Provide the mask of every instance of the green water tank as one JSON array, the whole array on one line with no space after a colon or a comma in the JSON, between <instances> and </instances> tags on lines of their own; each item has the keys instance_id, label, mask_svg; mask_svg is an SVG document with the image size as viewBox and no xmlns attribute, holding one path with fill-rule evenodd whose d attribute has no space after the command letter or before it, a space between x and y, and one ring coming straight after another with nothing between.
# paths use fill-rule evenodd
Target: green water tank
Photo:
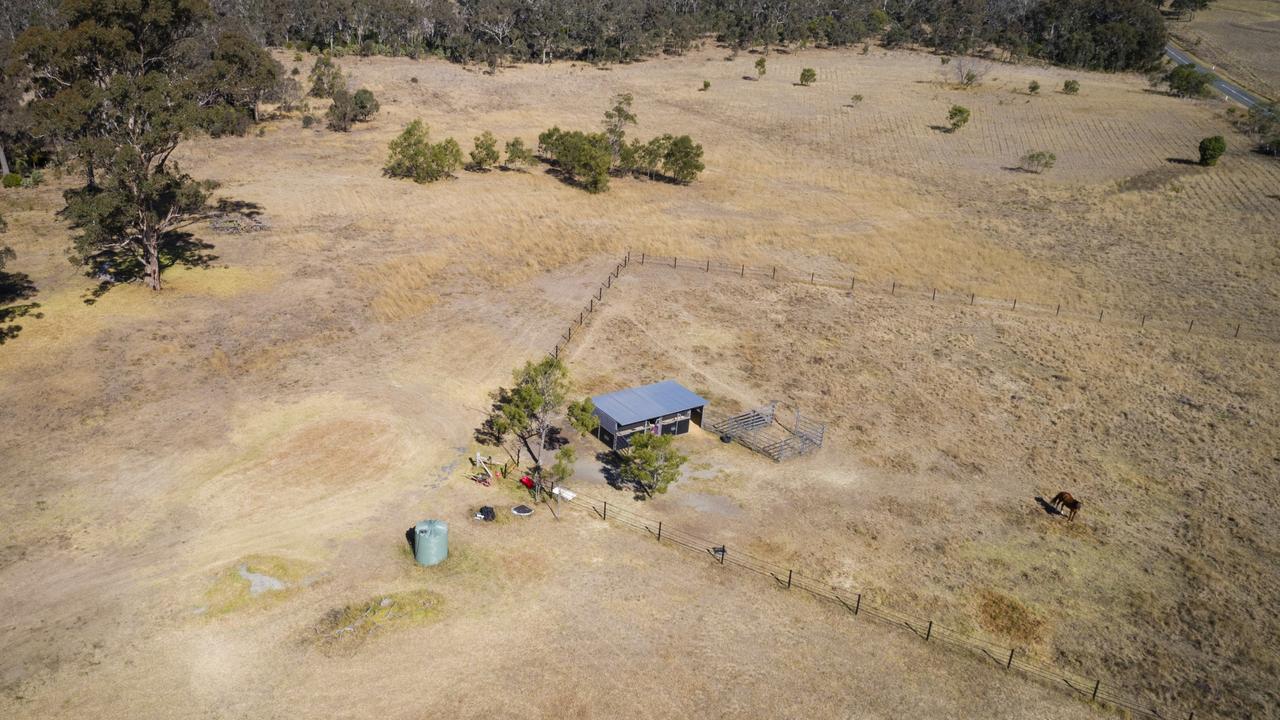
<instances>
[{"instance_id":1,"label":"green water tank","mask_svg":"<svg viewBox=\"0 0 1280 720\"><path fill-rule=\"evenodd\" d=\"M437 565L448 557L448 526L446 522L441 520L425 520L415 525L414 540L414 546L415 558L420 565L427 566Z\"/></svg>"}]
</instances>

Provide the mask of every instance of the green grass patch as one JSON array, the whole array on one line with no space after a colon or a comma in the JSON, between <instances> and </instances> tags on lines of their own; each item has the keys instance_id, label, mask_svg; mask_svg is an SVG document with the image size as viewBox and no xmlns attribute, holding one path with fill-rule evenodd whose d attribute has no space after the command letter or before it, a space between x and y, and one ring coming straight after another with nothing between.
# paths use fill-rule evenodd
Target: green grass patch
<instances>
[{"instance_id":1,"label":"green grass patch","mask_svg":"<svg viewBox=\"0 0 1280 720\"><path fill-rule=\"evenodd\" d=\"M307 563L275 556L253 555L241 558L219 573L204 595L206 616L214 617L255 607L262 607L276 603L294 594L301 586L301 582L310 567ZM256 593L252 575L266 576L267 581L260 581Z\"/></svg>"},{"instance_id":2,"label":"green grass patch","mask_svg":"<svg viewBox=\"0 0 1280 720\"><path fill-rule=\"evenodd\" d=\"M419 589L375 596L364 601L330 609L311 627L309 641L326 650L354 649L373 636L387 632L431 623L440 617L444 604L442 596L429 590Z\"/></svg>"}]
</instances>

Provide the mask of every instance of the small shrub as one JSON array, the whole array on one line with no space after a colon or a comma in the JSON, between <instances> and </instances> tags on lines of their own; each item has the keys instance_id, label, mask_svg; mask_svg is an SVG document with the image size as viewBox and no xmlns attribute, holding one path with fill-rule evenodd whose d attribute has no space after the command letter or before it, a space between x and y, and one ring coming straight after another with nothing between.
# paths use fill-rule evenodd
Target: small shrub
<instances>
[{"instance_id":1,"label":"small shrub","mask_svg":"<svg viewBox=\"0 0 1280 720\"><path fill-rule=\"evenodd\" d=\"M952 59L948 56L942 56L940 59L940 64L945 66L949 64Z\"/></svg>"},{"instance_id":2,"label":"small shrub","mask_svg":"<svg viewBox=\"0 0 1280 720\"><path fill-rule=\"evenodd\" d=\"M295 77L300 75L300 69L296 66L291 69L290 74L290 75Z\"/></svg>"},{"instance_id":3,"label":"small shrub","mask_svg":"<svg viewBox=\"0 0 1280 720\"><path fill-rule=\"evenodd\" d=\"M863 100L863 96L860 94L855 94L850 97L851 105L856 105L860 104Z\"/></svg>"},{"instance_id":4,"label":"small shrub","mask_svg":"<svg viewBox=\"0 0 1280 720\"><path fill-rule=\"evenodd\" d=\"M950 131L954 132L965 126L970 119L971 115L970 110L962 106L957 105L953 105L948 114L948 120L950 124Z\"/></svg>"},{"instance_id":5,"label":"small shrub","mask_svg":"<svg viewBox=\"0 0 1280 720\"><path fill-rule=\"evenodd\" d=\"M817 77L815 69L810 68L804 68L801 72L799 81L802 86L807 86L816 81Z\"/></svg>"},{"instance_id":6,"label":"small shrub","mask_svg":"<svg viewBox=\"0 0 1280 720\"><path fill-rule=\"evenodd\" d=\"M513 167L524 165L531 165L534 161L534 155L532 151L524 146L523 139L516 137L506 143L506 165Z\"/></svg>"},{"instance_id":7,"label":"small shrub","mask_svg":"<svg viewBox=\"0 0 1280 720\"><path fill-rule=\"evenodd\" d=\"M36 169L30 172L27 176L23 177L21 186L24 188L32 188L37 187L43 183L44 175L42 170Z\"/></svg>"},{"instance_id":8,"label":"small shrub","mask_svg":"<svg viewBox=\"0 0 1280 720\"><path fill-rule=\"evenodd\" d=\"M684 184L692 182L705 167L702 162L703 150L701 144L695 144L688 135L675 137L668 147L662 162L664 173Z\"/></svg>"},{"instance_id":9,"label":"small shrub","mask_svg":"<svg viewBox=\"0 0 1280 720\"><path fill-rule=\"evenodd\" d=\"M16 173L10 173L3 176L2 182L3 188L19 188L22 184L22 176Z\"/></svg>"},{"instance_id":10,"label":"small shrub","mask_svg":"<svg viewBox=\"0 0 1280 720\"><path fill-rule=\"evenodd\" d=\"M1276 156L1280 156L1280 135L1275 136L1263 144L1262 149L1269 154Z\"/></svg>"},{"instance_id":11,"label":"small shrub","mask_svg":"<svg viewBox=\"0 0 1280 720\"><path fill-rule=\"evenodd\" d=\"M353 95L353 100L355 107L354 120L358 122L365 122L372 118L380 109L380 105L372 92L367 89L362 88Z\"/></svg>"},{"instance_id":12,"label":"small shrub","mask_svg":"<svg viewBox=\"0 0 1280 720\"><path fill-rule=\"evenodd\" d=\"M1080 84L1077 80L1069 79L1064 82L1063 87L1063 93L1069 95L1077 95L1080 89Z\"/></svg>"},{"instance_id":13,"label":"small shrub","mask_svg":"<svg viewBox=\"0 0 1280 720\"><path fill-rule=\"evenodd\" d=\"M447 177L462 165L461 149L451 137L440 143L432 144L429 140L429 128L420 120L415 120L407 126L401 134L389 144L390 153L383 173L390 177L410 178L419 183L433 182Z\"/></svg>"},{"instance_id":14,"label":"small shrub","mask_svg":"<svg viewBox=\"0 0 1280 720\"><path fill-rule=\"evenodd\" d=\"M1202 139L1199 144L1199 161L1202 166L1213 166L1217 164L1218 160L1226 151L1226 146L1225 139L1221 136L1213 136Z\"/></svg>"},{"instance_id":15,"label":"small shrub","mask_svg":"<svg viewBox=\"0 0 1280 720\"><path fill-rule=\"evenodd\" d=\"M762 78L766 73L766 58L760 57L755 62L754 66L757 73L757 79Z\"/></svg>"},{"instance_id":16,"label":"small shrub","mask_svg":"<svg viewBox=\"0 0 1280 720\"><path fill-rule=\"evenodd\" d=\"M312 127L317 119L313 115L309 114L305 114L302 118L302 124L303 128L308 129Z\"/></svg>"},{"instance_id":17,"label":"small shrub","mask_svg":"<svg viewBox=\"0 0 1280 720\"><path fill-rule=\"evenodd\" d=\"M304 58L301 52L295 52L293 58L293 62L303 62Z\"/></svg>"},{"instance_id":18,"label":"small shrub","mask_svg":"<svg viewBox=\"0 0 1280 720\"><path fill-rule=\"evenodd\" d=\"M414 76L410 78L410 82L413 84L417 84L420 82L419 81L418 77Z\"/></svg>"},{"instance_id":19,"label":"small shrub","mask_svg":"<svg viewBox=\"0 0 1280 720\"><path fill-rule=\"evenodd\" d=\"M1036 81L1032 80L1028 86L1028 90L1029 94L1033 95L1037 95L1041 88L1040 84Z\"/></svg>"},{"instance_id":20,"label":"small shrub","mask_svg":"<svg viewBox=\"0 0 1280 720\"><path fill-rule=\"evenodd\" d=\"M329 56L322 56L317 58L309 75L311 86L309 93L312 97L332 98L337 90L346 88L346 82L339 68Z\"/></svg>"},{"instance_id":21,"label":"small shrub","mask_svg":"<svg viewBox=\"0 0 1280 720\"><path fill-rule=\"evenodd\" d=\"M1164 76L1164 80L1168 85L1171 93L1179 97L1208 97L1211 93L1211 83L1215 78L1211 73L1199 71L1192 65L1181 65L1171 70Z\"/></svg>"},{"instance_id":22,"label":"small shrub","mask_svg":"<svg viewBox=\"0 0 1280 720\"><path fill-rule=\"evenodd\" d=\"M710 81L704 79L703 84L701 90L705 92L706 91L710 89L711 85Z\"/></svg>"},{"instance_id":23,"label":"small shrub","mask_svg":"<svg viewBox=\"0 0 1280 720\"><path fill-rule=\"evenodd\" d=\"M1056 154L1046 151L1034 151L1026 154L1021 160L1021 167L1025 170L1036 173L1042 173L1052 168L1056 162Z\"/></svg>"},{"instance_id":24,"label":"small shrub","mask_svg":"<svg viewBox=\"0 0 1280 720\"><path fill-rule=\"evenodd\" d=\"M474 138L474 147L470 153L471 167L477 170L485 170L497 163L500 157L495 136L490 131L486 130L481 135Z\"/></svg>"}]
</instances>

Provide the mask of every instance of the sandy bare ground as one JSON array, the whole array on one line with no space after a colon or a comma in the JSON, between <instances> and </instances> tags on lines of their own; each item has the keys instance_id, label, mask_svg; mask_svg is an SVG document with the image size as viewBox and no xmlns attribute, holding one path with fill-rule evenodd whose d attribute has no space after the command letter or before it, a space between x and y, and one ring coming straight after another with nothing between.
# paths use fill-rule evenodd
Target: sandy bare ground
<instances>
[{"instance_id":1,"label":"sandy bare ground","mask_svg":"<svg viewBox=\"0 0 1280 720\"><path fill-rule=\"evenodd\" d=\"M306 715L533 715L1050 717L1096 711L1054 691L925 646L908 634L858 622L577 516L476 528L465 517L476 504L518 502L511 492L475 487L462 475L487 395L519 362L543 353L625 248L775 261L989 292L1246 317L1273 316L1280 284L1273 230L1280 206L1280 168L1234 141L1218 169L1179 165L1203 136L1227 131L1218 106L1150 95L1141 79L997 65L980 90L948 90L931 55L813 51L772 57L765 81L743 81L753 59L707 52L606 70L566 65L516 68L491 77L435 61L343 60L354 84L375 90L385 111L348 135L302 129L297 118L269 122L262 137L192 142L181 155L186 170L221 181L221 196L260 205L272 229L236 237L199 230L220 258L210 270L174 270L161 296L124 286L85 306L86 280L62 258L69 232L52 218L61 185L1 194L19 269L32 275L45 314L0 350L0 404L3 414L0 707L15 716ZM1133 678L1155 656L1154 696L1251 709L1267 702L1267 655L1223 638L1270 623L1276 550L1265 492L1275 479L1273 363L1264 347L1151 340L903 306L873 308L832 296L752 295L739 286L667 287L668 304L631 278L624 299L592 325L598 357L573 357L584 390L660 375L682 377L724 406L773 393L814 406L835 423L832 447L808 465L759 468L730 449L696 446L701 473L757 478L719 491L745 513L723 529L867 586L949 621L973 621L973 591L992 589L1050 616L1035 646L1048 657ZM595 127L611 93L633 91L642 135L687 131L706 146L708 172L689 188L620 178L607 196L592 197L535 171L474 174L426 187L380 177L386 143L414 116L464 143L485 129L531 142L546 126ZM328 613L421 589L439 604L377 627L362 641L323 641ZM404 551L403 529L427 515L453 522L458 561L434 571L415 570ZM1074 480L1099 506L1070 532L1028 512L1028 496ZM241 598L227 579L244 563L289 576L288 593ZM1005 170L1030 148L1056 151L1060 166L1042 177ZM954 101L974 109L974 121L955 136L934 131ZM682 487L652 507L719 528L720 514L679 509ZM1042 545L1061 558L1057 590L1035 573ZM1144 531L1157 595L1136 564ZM1248 577L1234 596L1219 593L1214 579ZM1080 97L1051 93L1068 76L1082 80ZM804 66L819 70L815 87L791 85ZM1061 365L1070 381L1045 380L1039 368ZM1182 532L1196 553L1165 554ZM1030 437L1057 439L1059 450L1029 448ZM959 525L958 495L977 496ZM1039 98L1022 93L1030 78L1047 88ZM866 493L850 506L850 482Z\"/></svg>"}]
</instances>

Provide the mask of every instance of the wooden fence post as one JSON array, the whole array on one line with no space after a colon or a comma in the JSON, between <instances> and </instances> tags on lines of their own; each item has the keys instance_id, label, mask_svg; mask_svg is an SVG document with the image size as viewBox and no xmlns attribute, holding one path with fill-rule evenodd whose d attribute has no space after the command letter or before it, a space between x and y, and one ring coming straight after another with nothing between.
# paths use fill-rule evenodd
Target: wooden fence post
<instances>
[{"instance_id":1,"label":"wooden fence post","mask_svg":"<svg viewBox=\"0 0 1280 720\"><path fill-rule=\"evenodd\" d=\"M709 267L710 263L709 258L706 262L706 264L704 272L709 272Z\"/></svg>"},{"instance_id":2,"label":"wooden fence post","mask_svg":"<svg viewBox=\"0 0 1280 720\"><path fill-rule=\"evenodd\" d=\"M1189 333L1192 329L1194 325L1195 320L1193 319L1189 322L1188 331Z\"/></svg>"},{"instance_id":3,"label":"wooden fence post","mask_svg":"<svg viewBox=\"0 0 1280 720\"><path fill-rule=\"evenodd\" d=\"M659 521L657 536L657 540L660 544L661 541L662 533L662 521Z\"/></svg>"},{"instance_id":4,"label":"wooden fence post","mask_svg":"<svg viewBox=\"0 0 1280 720\"><path fill-rule=\"evenodd\" d=\"M745 277L745 264L743 264L740 269L740 277Z\"/></svg>"},{"instance_id":5,"label":"wooden fence post","mask_svg":"<svg viewBox=\"0 0 1280 720\"><path fill-rule=\"evenodd\" d=\"M931 638L931 634L933 622L931 619L928 624L925 641L927 642Z\"/></svg>"},{"instance_id":6,"label":"wooden fence post","mask_svg":"<svg viewBox=\"0 0 1280 720\"><path fill-rule=\"evenodd\" d=\"M813 272L811 272L811 284L814 284L815 273Z\"/></svg>"},{"instance_id":7,"label":"wooden fence post","mask_svg":"<svg viewBox=\"0 0 1280 720\"><path fill-rule=\"evenodd\" d=\"M933 288L931 297L931 301L936 301L936 288Z\"/></svg>"},{"instance_id":8,"label":"wooden fence post","mask_svg":"<svg viewBox=\"0 0 1280 720\"><path fill-rule=\"evenodd\" d=\"M640 264L643 265L645 264L646 255L642 251L642 254Z\"/></svg>"},{"instance_id":9,"label":"wooden fence post","mask_svg":"<svg viewBox=\"0 0 1280 720\"><path fill-rule=\"evenodd\" d=\"M897 294L896 293L896 280L894 280L891 289L891 295Z\"/></svg>"},{"instance_id":10,"label":"wooden fence post","mask_svg":"<svg viewBox=\"0 0 1280 720\"><path fill-rule=\"evenodd\" d=\"M776 279L776 266L772 266L772 279Z\"/></svg>"},{"instance_id":11,"label":"wooden fence post","mask_svg":"<svg viewBox=\"0 0 1280 720\"><path fill-rule=\"evenodd\" d=\"M673 256L673 268L679 267L678 266L678 256Z\"/></svg>"},{"instance_id":12,"label":"wooden fence post","mask_svg":"<svg viewBox=\"0 0 1280 720\"><path fill-rule=\"evenodd\" d=\"M1017 298L1013 298L1012 310L1016 311L1017 303Z\"/></svg>"},{"instance_id":13,"label":"wooden fence post","mask_svg":"<svg viewBox=\"0 0 1280 720\"><path fill-rule=\"evenodd\" d=\"M1011 649L1010 654L1008 660L1006 664L1006 670L1010 670L1014 655L1014 649Z\"/></svg>"},{"instance_id":14,"label":"wooden fence post","mask_svg":"<svg viewBox=\"0 0 1280 720\"><path fill-rule=\"evenodd\" d=\"M857 615L859 611L862 596L860 592L857 595L855 607L854 614Z\"/></svg>"},{"instance_id":15,"label":"wooden fence post","mask_svg":"<svg viewBox=\"0 0 1280 720\"><path fill-rule=\"evenodd\" d=\"M855 287L856 282L856 278L852 277L851 278L851 283L850 288L852 291Z\"/></svg>"},{"instance_id":16,"label":"wooden fence post","mask_svg":"<svg viewBox=\"0 0 1280 720\"><path fill-rule=\"evenodd\" d=\"M1059 302L1055 310L1055 317L1059 316L1061 306Z\"/></svg>"},{"instance_id":17,"label":"wooden fence post","mask_svg":"<svg viewBox=\"0 0 1280 720\"><path fill-rule=\"evenodd\" d=\"M607 509L608 505L607 501L604 501L604 506L603 515L602 519L607 520Z\"/></svg>"},{"instance_id":18,"label":"wooden fence post","mask_svg":"<svg viewBox=\"0 0 1280 720\"><path fill-rule=\"evenodd\" d=\"M790 589L792 584L792 573L793 571L789 569L788 571L787 588L788 589Z\"/></svg>"},{"instance_id":19,"label":"wooden fence post","mask_svg":"<svg viewBox=\"0 0 1280 720\"><path fill-rule=\"evenodd\" d=\"M1142 317L1140 327L1145 327L1145 322L1147 318L1147 314L1143 314Z\"/></svg>"},{"instance_id":20,"label":"wooden fence post","mask_svg":"<svg viewBox=\"0 0 1280 720\"><path fill-rule=\"evenodd\" d=\"M971 303L970 301L971 306L973 306L975 301L975 297L976 297L975 293L971 292Z\"/></svg>"},{"instance_id":21,"label":"wooden fence post","mask_svg":"<svg viewBox=\"0 0 1280 720\"><path fill-rule=\"evenodd\" d=\"M1095 681L1095 687L1093 690L1091 700L1096 701L1096 700L1100 686L1100 680Z\"/></svg>"},{"instance_id":22,"label":"wooden fence post","mask_svg":"<svg viewBox=\"0 0 1280 720\"><path fill-rule=\"evenodd\" d=\"M1240 326L1239 322L1236 326L1233 338L1238 338L1240 330Z\"/></svg>"},{"instance_id":23,"label":"wooden fence post","mask_svg":"<svg viewBox=\"0 0 1280 720\"><path fill-rule=\"evenodd\" d=\"M1100 309L1099 318L1099 322L1101 322L1103 318L1104 309Z\"/></svg>"}]
</instances>

